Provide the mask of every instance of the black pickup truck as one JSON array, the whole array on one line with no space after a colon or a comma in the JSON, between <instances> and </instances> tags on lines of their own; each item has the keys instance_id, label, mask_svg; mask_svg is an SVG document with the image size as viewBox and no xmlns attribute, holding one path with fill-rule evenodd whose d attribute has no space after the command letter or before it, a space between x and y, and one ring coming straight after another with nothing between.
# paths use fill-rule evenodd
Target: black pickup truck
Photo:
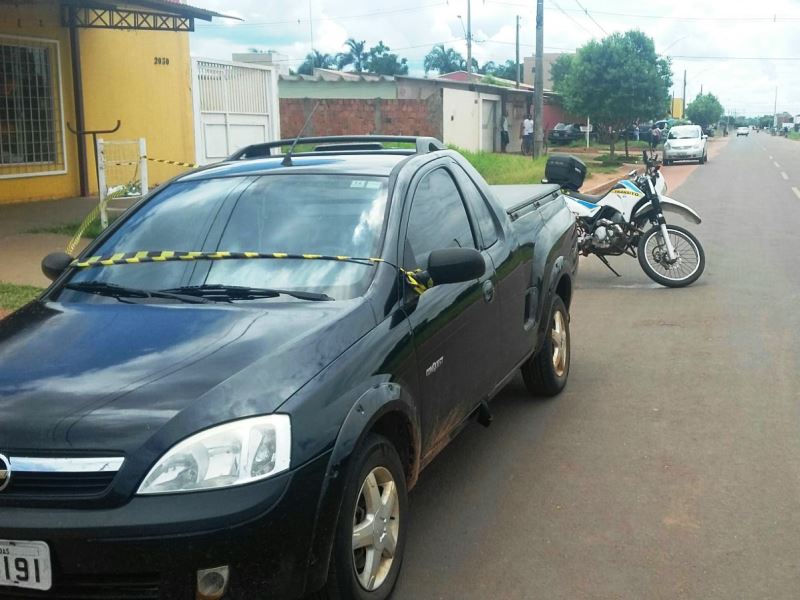
<instances>
[{"instance_id":1,"label":"black pickup truck","mask_svg":"<svg viewBox=\"0 0 800 600\"><path fill-rule=\"evenodd\" d=\"M43 260L43 270L55 281L41 296L0 323L0 598L292 599L323 590L340 599L388 598L398 577L409 523L407 493L425 467L471 417L485 424L491 419L487 402L520 370L532 395L557 395L566 384L570 363L569 312L577 255L575 223L554 185L490 188L462 156L430 138L301 138L303 152L270 157L289 140L247 148L232 160L181 175L132 207L77 258L55 253ZM413 148L383 148L387 142L412 143Z\"/></svg>"}]
</instances>

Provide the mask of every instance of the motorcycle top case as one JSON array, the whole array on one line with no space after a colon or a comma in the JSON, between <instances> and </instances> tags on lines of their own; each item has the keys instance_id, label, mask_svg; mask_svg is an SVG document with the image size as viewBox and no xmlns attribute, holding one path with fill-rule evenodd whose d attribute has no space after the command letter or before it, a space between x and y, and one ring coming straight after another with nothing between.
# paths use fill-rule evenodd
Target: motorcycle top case
<instances>
[{"instance_id":1,"label":"motorcycle top case","mask_svg":"<svg viewBox=\"0 0 800 600\"><path fill-rule=\"evenodd\" d=\"M583 184L587 171L586 165L579 159L571 155L563 154L554 154L549 156L546 164L545 177L548 183L554 183L559 185L563 188L574 191L578 191Z\"/></svg>"}]
</instances>

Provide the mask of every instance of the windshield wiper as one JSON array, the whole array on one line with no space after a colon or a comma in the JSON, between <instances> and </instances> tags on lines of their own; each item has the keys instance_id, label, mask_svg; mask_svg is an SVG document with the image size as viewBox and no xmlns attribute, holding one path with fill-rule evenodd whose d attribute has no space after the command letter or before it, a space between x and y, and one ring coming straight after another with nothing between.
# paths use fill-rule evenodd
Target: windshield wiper
<instances>
[{"instance_id":1,"label":"windshield wiper","mask_svg":"<svg viewBox=\"0 0 800 600\"><path fill-rule=\"evenodd\" d=\"M214 284L206 284L197 286L186 286L160 291L166 293L186 294L216 301L249 300L264 298L273 298L283 295L291 296L298 299L312 301L331 301L335 299L326 294L311 292L241 286Z\"/></svg>"},{"instance_id":2,"label":"windshield wiper","mask_svg":"<svg viewBox=\"0 0 800 600\"><path fill-rule=\"evenodd\" d=\"M122 286L100 281L87 281L85 282L67 283L64 288L77 291L112 297L119 299L138 298L160 298L177 300L182 302L191 303L205 303L209 300L193 295L189 295L164 291L147 290Z\"/></svg>"}]
</instances>

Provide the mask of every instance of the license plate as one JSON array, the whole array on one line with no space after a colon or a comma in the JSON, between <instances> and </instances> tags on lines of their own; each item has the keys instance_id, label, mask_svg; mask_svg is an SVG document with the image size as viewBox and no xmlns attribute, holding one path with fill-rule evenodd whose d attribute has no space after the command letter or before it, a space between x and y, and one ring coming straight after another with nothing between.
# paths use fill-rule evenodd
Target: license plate
<instances>
[{"instance_id":1,"label":"license plate","mask_svg":"<svg viewBox=\"0 0 800 600\"><path fill-rule=\"evenodd\" d=\"M52 574L49 547L45 542L37 541L24 541L0 540L0 586L12 586L23 588L42 590L49 590L52 586Z\"/></svg>"}]
</instances>

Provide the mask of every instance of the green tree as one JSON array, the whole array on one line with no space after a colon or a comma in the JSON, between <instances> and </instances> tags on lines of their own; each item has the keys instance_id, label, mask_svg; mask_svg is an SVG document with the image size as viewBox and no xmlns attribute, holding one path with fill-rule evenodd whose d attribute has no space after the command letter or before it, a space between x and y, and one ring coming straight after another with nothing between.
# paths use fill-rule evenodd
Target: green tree
<instances>
[{"instance_id":1,"label":"green tree","mask_svg":"<svg viewBox=\"0 0 800 600\"><path fill-rule=\"evenodd\" d=\"M306 57L305 61L300 66L297 71L298 74L305 75L313 75L314 68L334 68L336 65L335 57L326 53L321 53L316 50L312 50Z\"/></svg>"},{"instance_id":2,"label":"green tree","mask_svg":"<svg viewBox=\"0 0 800 600\"><path fill-rule=\"evenodd\" d=\"M658 118L666 114L669 103L669 89L672 83L670 62L656 54L653 40L640 31L629 31L623 34L616 33L599 41L592 41L581 47L572 57L558 59L553 78L555 90L563 96L565 108L574 115L588 115L594 124L603 129L611 129L610 152L613 156L618 132L640 119Z\"/></svg>"},{"instance_id":3,"label":"green tree","mask_svg":"<svg viewBox=\"0 0 800 600\"><path fill-rule=\"evenodd\" d=\"M513 81L516 79L516 61L508 59L503 63L499 64L489 61L482 66L477 72L486 75L494 76L495 78L506 79Z\"/></svg>"},{"instance_id":4,"label":"green tree","mask_svg":"<svg viewBox=\"0 0 800 600\"><path fill-rule=\"evenodd\" d=\"M366 43L364 40L358 41L353 38L349 38L344 42L347 47L347 52L338 54L336 59L339 69L343 69L347 66L352 65L355 72L362 72L366 70L366 64L370 54L366 50Z\"/></svg>"},{"instance_id":5,"label":"green tree","mask_svg":"<svg viewBox=\"0 0 800 600\"><path fill-rule=\"evenodd\" d=\"M718 122L723 113L723 108L718 99L712 93L698 95L695 100L688 104L686 108L686 116L694 123L706 127Z\"/></svg>"},{"instance_id":6,"label":"green tree","mask_svg":"<svg viewBox=\"0 0 800 600\"><path fill-rule=\"evenodd\" d=\"M383 43L383 41L379 41L378 45L370 48L366 65L367 71L373 73L392 76L397 75L407 75L409 69L406 58L399 58L397 54L390 52L390 48Z\"/></svg>"},{"instance_id":7,"label":"green tree","mask_svg":"<svg viewBox=\"0 0 800 600\"><path fill-rule=\"evenodd\" d=\"M426 75L430 71L436 71L440 74L447 73L464 69L466 65L466 61L462 55L452 48L446 48L442 43L434 46L430 52L424 58L424 68ZM476 61L472 60L477 65Z\"/></svg>"},{"instance_id":8,"label":"green tree","mask_svg":"<svg viewBox=\"0 0 800 600\"><path fill-rule=\"evenodd\" d=\"M558 86L562 85L568 73L569 73L572 61L574 55L565 53L560 55L551 65L551 77L554 87L558 88Z\"/></svg>"}]
</instances>

